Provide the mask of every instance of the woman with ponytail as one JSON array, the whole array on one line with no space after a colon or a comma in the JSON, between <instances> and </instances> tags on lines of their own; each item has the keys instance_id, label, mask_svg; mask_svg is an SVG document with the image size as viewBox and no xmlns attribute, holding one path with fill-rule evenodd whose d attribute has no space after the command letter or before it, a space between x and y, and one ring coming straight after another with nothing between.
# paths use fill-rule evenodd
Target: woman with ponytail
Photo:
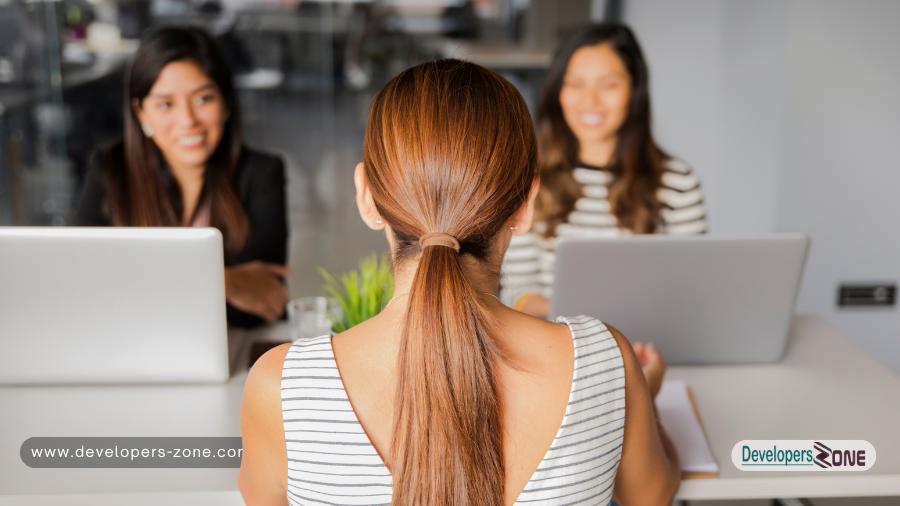
<instances>
[{"instance_id":1,"label":"woman with ponytail","mask_svg":"<svg viewBox=\"0 0 900 506\"><path fill-rule=\"evenodd\" d=\"M363 162L356 167L357 206L367 226L385 232L393 261L396 295L380 314L341 334L299 341L272 349L255 364L247 379L242 410L243 456L239 484L247 505L374 504L413 505L608 504L614 495L624 504L669 504L679 483L675 453L658 424L641 366L627 340L615 329L584 315L547 322L507 308L497 298L500 265L512 236L529 231L538 190L536 145L528 110L515 88L494 72L464 61L442 60L410 68L391 80L373 101L366 130Z\"/></svg>"}]
</instances>

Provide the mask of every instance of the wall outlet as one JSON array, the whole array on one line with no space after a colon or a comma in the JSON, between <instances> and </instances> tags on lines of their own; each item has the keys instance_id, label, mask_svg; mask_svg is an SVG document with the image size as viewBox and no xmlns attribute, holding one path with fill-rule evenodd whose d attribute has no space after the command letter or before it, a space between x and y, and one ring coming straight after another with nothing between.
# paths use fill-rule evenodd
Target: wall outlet
<instances>
[{"instance_id":1,"label":"wall outlet","mask_svg":"<svg viewBox=\"0 0 900 506\"><path fill-rule=\"evenodd\" d=\"M896 284L890 283L884 284L844 284L839 287L838 296L838 307L891 307L895 306L896 300Z\"/></svg>"}]
</instances>

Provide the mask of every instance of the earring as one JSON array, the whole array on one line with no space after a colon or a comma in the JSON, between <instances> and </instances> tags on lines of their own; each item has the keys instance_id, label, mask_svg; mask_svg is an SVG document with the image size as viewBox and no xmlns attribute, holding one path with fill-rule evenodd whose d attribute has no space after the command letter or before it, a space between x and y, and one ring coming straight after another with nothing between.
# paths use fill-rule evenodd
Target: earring
<instances>
[{"instance_id":1,"label":"earring","mask_svg":"<svg viewBox=\"0 0 900 506\"><path fill-rule=\"evenodd\" d=\"M149 138L153 136L154 132L153 128L148 124L146 123L142 123L141 128L145 136Z\"/></svg>"},{"instance_id":2,"label":"earring","mask_svg":"<svg viewBox=\"0 0 900 506\"><path fill-rule=\"evenodd\" d=\"M379 217L380 218L376 218L375 221L376 225L383 225L383 220Z\"/></svg>"},{"instance_id":3,"label":"earring","mask_svg":"<svg viewBox=\"0 0 900 506\"><path fill-rule=\"evenodd\" d=\"M509 230L512 231L517 231L519 227L514 225L510 225L512 226L509 226Z\"/></svg>"}]
</instances>

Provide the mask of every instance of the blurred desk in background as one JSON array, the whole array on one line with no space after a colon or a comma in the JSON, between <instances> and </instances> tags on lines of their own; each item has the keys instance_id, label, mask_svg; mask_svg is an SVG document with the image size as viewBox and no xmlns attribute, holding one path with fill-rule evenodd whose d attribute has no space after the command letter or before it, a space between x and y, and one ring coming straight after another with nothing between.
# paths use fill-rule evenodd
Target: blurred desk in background
<instances>
[{"instance_id":1,"label":"blurred desk in background","mask_svg":"<svg viewBox=\"0 0 900 506\"><path fill-rule=\"evenodd\" d=\"M466 41L454 39L441 38L425 43L430 52L440 58L454 58L469 61L497 71L510 81L519 90L533 114L535 113L546 72L552 62L553 52L549 49L535 48L520 44L500 42Z\"/></svg>"},{"instance_id":2,"label":"blurred desk in background","mask_svg":"<svg viewBox=\"0 0 900 506\"><path fill-rule=\"evenodd\" d=\"M450 39L442 39L434 42L433 48L442 58L454 58L466 60L499 71L545 71L552 62L553 53L550 49L530 48L520 44L489 42L473 42Z\"/></svg>"}]
</instances>

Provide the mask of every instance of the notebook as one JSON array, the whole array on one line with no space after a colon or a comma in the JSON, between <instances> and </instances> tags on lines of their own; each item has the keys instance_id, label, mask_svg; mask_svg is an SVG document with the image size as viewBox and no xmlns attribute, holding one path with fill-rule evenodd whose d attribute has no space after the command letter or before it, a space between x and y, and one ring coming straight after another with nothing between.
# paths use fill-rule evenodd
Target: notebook
<instances>
[{"instance_id":1,"label":"notebook","mask_svg":"<svg viewBox=\"0 0 900 506\"><path fill-rule=\"evenodd\" d=\"M655 400L656 406L663 426L677 451L682 469L682 477L687 478L713 478L718 475L719 467L713 456L701 422L697 408L687 384L681 380L667 380L663 384Z\"/></svg>"}]
</instances>

